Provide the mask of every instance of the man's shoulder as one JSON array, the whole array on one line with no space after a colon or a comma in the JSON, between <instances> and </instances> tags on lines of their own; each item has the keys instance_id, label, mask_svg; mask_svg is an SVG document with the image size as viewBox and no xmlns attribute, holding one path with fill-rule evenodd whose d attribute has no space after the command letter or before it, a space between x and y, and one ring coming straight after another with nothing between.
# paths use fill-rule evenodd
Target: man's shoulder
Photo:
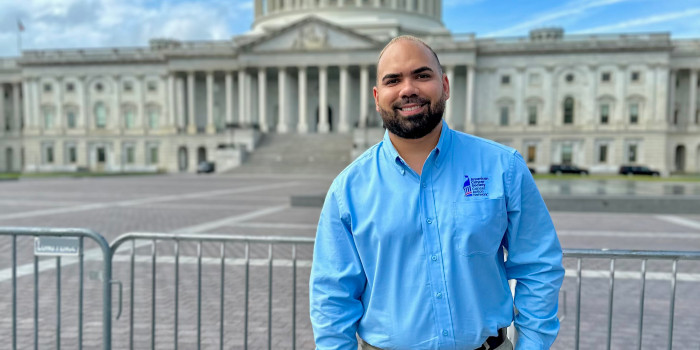
<instances>
[{"instance_id":1,"label":"man's shoulder","mask_svg":"<svg viewBox=\"0 0 700 350\"><path fill-rule=\"evenodd\" d=\"M380 141L369 148L354 160L337 175L333 182L332 187L345 183L350 179L357 177L359 175L366 175L373 170L370 168L375 164L374 161L378 155L384 141Z\"/></svg>"},{"instance_id":2,"label":"man's shoulder","mask_svg":"<svg viewBox=\"0 0 700 350\"><path fill-rule=\"evenodd\" d=\"M466 147L467 149L476 150L483 152L488 152L497 155L505 155L505 156L514 154L517 151L513 148L488 139L455 130L452 130L453 135L452 146L456 148Z\"/></svg>"}]
</instances>

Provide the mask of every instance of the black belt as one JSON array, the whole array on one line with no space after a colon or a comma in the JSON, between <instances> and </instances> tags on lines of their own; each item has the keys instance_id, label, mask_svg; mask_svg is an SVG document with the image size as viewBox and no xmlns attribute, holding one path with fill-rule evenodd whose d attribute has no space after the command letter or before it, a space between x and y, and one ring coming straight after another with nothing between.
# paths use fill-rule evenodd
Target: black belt
<instances>
[{"instance_id":1,"label":"black belt","mask_svg":"<svg viewBox=\"0 0 700 350\"><path fill-rule=\"evenodd\" d=\"M507 338L507 328L502 328L498 330L498 336L489 336L481 347L474 349L477 350L485 350L494 349L498 347L504 343Z\"/></svg>"}]
</instances>

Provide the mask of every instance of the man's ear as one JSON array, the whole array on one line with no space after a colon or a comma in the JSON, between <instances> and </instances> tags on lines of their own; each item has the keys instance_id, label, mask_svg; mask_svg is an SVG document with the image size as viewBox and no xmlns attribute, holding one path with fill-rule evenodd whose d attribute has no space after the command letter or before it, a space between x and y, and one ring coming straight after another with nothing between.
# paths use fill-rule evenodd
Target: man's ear
<instances>
[{"instance_id":1,"label":"man's ear","mask_svg":"<svg viewBox=\"0 0 700 350\"><path fill-rule=\"evenodd\" d=\"M449 99L450 95L450 88L449 81L447 75L443 73L443 77L442 81L444 94L445 94L445 98L446 100Z\"/></svg>"},{"instance_id":2,"label":"man's ear","mask_svg":"<svg viewBox=\"0 0 700 350\"><path fill-rule=\"evenodd\" d=\"M374 85L373 90L373 95L375 102L375 108L378 113L380 110L378 102L378 98L377 94L378 94L376 85L375 87Z\"/></svg>"}]
</instances>

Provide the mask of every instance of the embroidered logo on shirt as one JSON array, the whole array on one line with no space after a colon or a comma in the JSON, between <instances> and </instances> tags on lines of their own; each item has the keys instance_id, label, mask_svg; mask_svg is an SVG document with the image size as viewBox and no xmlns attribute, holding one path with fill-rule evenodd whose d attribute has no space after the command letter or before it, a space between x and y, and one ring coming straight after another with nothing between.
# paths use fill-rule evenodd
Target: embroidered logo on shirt
<instances>
[{"instance_id":1,"label":"embroidered logo on shirt","mask_svg":"<svg viewBox=\"0 0 700 350\"><path fill-rule=\"evenodd\" d=\"M463 189L464 191L465 197L478 196L488 196L488 192L486 190L486 181L488 181L488 177L471 178L467 175L465 175L466 180L463 185Z\"/></svg>"}]
</instances>

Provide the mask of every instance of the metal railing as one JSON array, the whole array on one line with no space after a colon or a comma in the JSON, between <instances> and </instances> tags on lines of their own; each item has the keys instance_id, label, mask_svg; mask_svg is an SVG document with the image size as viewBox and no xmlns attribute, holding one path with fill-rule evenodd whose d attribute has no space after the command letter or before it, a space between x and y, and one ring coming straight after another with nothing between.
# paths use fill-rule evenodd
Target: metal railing
<instances>
[{"instance_id":1,"label":"metal railing","mask_svg":"<svg viewBox=\"0 0 700 350\"><path fill-rule=\"evenodd\" d=\"M156 265L161 261L173 262L172 273L174 277L172 288L173 292L173 348L177 350L180 339L179 323L181 252L181 243L186 242L196 243L196 287L197 291L196 342L198 350L202 344L202 287L203 243L219 244L219 257L213 262L210 257L209 262L219 266L220 272L218 282L220 287L218 298L219 318L218 341L220 350L225 348L224 331L226 303L226 264L236 257L227 256L227 245L238 244L243 246L242 264L244 268L243 285L244 295L243 318L243 348L247 350L249 343L249 313L250 295L251 245L256 244L267 245L267 254L262 265L267 266L267 348L272 350L273 310L273 267L275 259L273 255L273 246L282 245L289 245L291 250L291 289L292 293L291 314L291 348L296 350L297 306L297 249L298 245L311 246L315 240L310 237L278 237L238 236L211 234L175 234L153 233L127 233L117 238L111 245L112 253L115 258L119 255L119 248L125 246L130 247L129 262L129 282L130 300L128 309L129 315L129 347L133 349L134 341L135 267L137 261L136 250L150 244L151 286L150 334L151 348L156 349L156 338L157 272ZM158 243L173 243L173 253L172 260L168 257L157 258Z\"/></svg>"},{"instance_id":2,"label":"metal railing","mask_svg":"<svg viewBox=\"0 0 700 350\"><path fill-rule=\"evenodd\" d=\"M97 254L101 253L103 264L102 297L103 301L102 306L102 349L107 350L111 349L111 284L115 282L111 280L111 252L107 241L100 235L92 231L84 229L25 228L13 227L0 227L0 236L9 236L11 240L11 251L12 313L11 317L12 329L12 349L18 349L17 304L18 297L17 290L18 277L17 252L18 248L17 237L30 237L35 239L34 244L36 248L38 238L62 237L63 238L70 237L78 239L77 261L79 269L77 296L78 302L78 314L77 341L78 349L82 349L83 343L83 316L84 268L85 254L83 250L85 237L93 240L99 247ZM54 256L55 261L56 281L55 340L54 349L60 350L61 346L62 302L62 255L58 250L56 254L46 254ZM36 253L35 247L32 272L33 278L33 328L34 350L39 348L40 315L39 304L40 300L39 295L40 258Z\"/></svg>"},{"instance_id":3,"label":"metal railing","mask_svg":"<svg viewBox=\"0 0 700 350\"><path fill-rule=\"evenodd\" d=\"M639 318L637 326L637 348L642 349L645 293L647 274L647 260L663 260L672 261L670 281L670 298L667 349L671 350L673 345L673 335L676 293L678 262L682 260L693 260L700 261L700 252L682 251L646 251L612 250L572 249L564 249L564 258L571 258L576 259L576 304L575 337L574 341L575 349L579 349L580 339L581 306L582 264L582 259L610 259L608 278L609 282L607 308L607 328L606 349L611 349L613 308L614 302L616 259L628 259L641 260L640 273L640 285Z\"/></svg>"}]
</instances>

